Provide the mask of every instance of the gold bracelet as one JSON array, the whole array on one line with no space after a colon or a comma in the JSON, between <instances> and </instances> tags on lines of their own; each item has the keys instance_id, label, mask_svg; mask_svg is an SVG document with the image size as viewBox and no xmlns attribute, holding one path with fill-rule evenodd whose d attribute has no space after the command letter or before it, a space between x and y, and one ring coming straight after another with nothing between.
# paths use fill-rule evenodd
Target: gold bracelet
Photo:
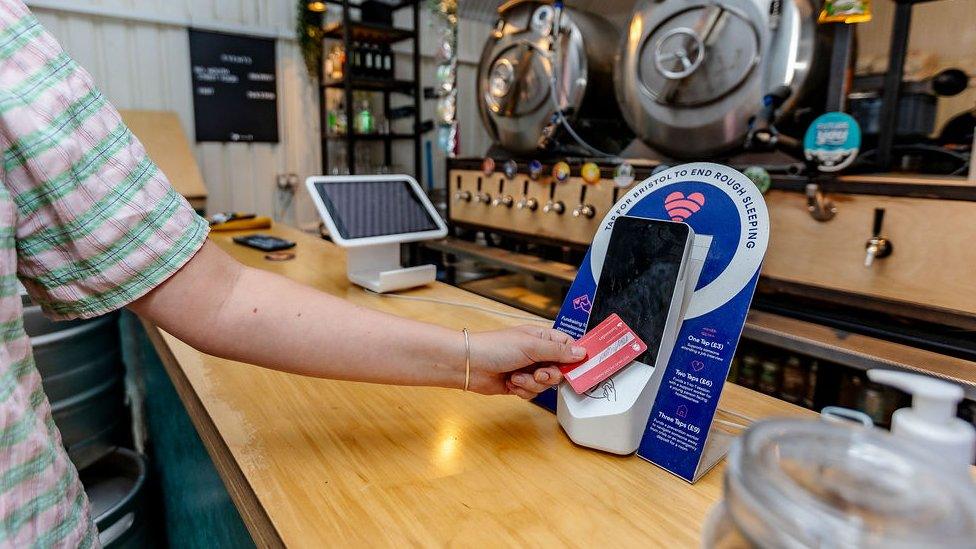
<instances>
[{"instance_id":1,"label":"gold bracelet","mask_svg":"<svg viewBox=\"0 0 976 549\"><path fill-rule=\"evenodd\" d=\"M470 377L470 348L469 333L467 328L463 328L462 331L464 336L465 344L465 377L463 389L464 391L468 391L469 387Z\"/></svg>"}]
</instances>

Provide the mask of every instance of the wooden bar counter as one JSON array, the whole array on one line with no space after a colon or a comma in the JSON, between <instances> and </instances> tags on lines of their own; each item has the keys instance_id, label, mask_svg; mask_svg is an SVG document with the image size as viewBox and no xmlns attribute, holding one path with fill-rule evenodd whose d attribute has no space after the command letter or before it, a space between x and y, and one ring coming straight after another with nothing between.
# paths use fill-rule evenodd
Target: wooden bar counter
<instances>
[{"instance_id":1,"label":"wooden bar counter","mask_svg":"<svg viewBox=\"0 0 976 549\"><path fill-rule=\"evenodd\" d=\"M447 389L394 387L306 378L212 357L197 351L150 325L149 335L254 540L260 546L328 547L347 546L525 546L646 546L693 547L698 544L702 523L711 506L721 498L722 463L693 486L634 456L621 457L577 447L562 432L553 414L515 397L488 397ZM487 330L518 324L518 320L467 308L372 295L348 283L345 274L345 253L331 244L287 227L263 231L298 242L294 261L266 262L261 252L231 243L232 233L215 233L211 239L243 263L272 271L367 307L458 329ZM753 418L813 413L740 387L727 385L719 408ZM403 294L468 303L514 314L519 311L440 283Z\"/></svg>"}]
</instances>

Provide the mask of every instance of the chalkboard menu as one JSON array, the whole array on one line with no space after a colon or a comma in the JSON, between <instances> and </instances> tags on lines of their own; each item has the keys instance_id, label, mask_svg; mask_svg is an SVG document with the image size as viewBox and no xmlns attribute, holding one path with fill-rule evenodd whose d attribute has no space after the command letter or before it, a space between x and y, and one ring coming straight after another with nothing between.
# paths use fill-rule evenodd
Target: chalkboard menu
<instances>
[{"instance_id":1,"label":"chalkboard menu","mask_svg":"<svg viewBox=\"0 0 976 549\"><path fill-rule=\"evenodd\" d=\"M196 141L245 142L278 142L276 75L276 40L190 29L189 34L196 137Z\"/></svg>"}]
</instances>

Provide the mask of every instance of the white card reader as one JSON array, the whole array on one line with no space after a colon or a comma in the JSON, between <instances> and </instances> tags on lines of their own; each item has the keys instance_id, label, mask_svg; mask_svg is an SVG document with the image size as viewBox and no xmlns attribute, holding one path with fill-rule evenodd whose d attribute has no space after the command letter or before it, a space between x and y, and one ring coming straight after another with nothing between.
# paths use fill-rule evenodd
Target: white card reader
<instances>
[{"instance_id":1,"label":"white card reader","mask_svg":"<svg viewBox=\"0 0 976 549\"><path fill-rule=\"evenodd\" d=\"M595 326L611 313L617 313L649 346L648 352L591 390L579 396L566 382L558 388L557 419L574 443L617 454L632 454L640 443L689 301L697 284L712 236L696 236L690 226L680 223L623 216L616 219L600 272L593 275L598 281L587 329Z\"/></svg>"},{"instance_id":2,"label":"white card reader","mask_svg":"<svg viewBox=\"0 0 976 549\"><path fill-rule=\"evenodd\" d=\"M347 250L347 276L351 282L376 292L389 292L427 284L436 280L436 269L434 264L403 268L400 263L400 244L446 237L447 226L416 181L408 175L372 175L367 176L312 176L305 181L307 189L334 242Z\"/></svg>"}]
</instances>

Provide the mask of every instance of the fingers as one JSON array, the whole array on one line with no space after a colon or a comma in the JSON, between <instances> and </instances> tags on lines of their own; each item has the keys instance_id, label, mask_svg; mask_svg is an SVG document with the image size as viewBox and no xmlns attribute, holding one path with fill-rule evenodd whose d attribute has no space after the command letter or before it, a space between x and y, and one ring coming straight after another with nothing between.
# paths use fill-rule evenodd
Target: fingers
<instances>
[{"instance_id":1,"label":"fingers","mask_svg":"<svg viewBox=\"0 0 976 549\"><path fill-rule=\"evenodd\" d=\"M531 335L540 339L552 341L559 343L570 343L575 342L573 338L564 332L554 329L528 325L515 327L518 330Z\"/></svg>"},{"instance_id":2,"label":"fingers","mask_svg":"<svg viewBox=\"0 0 976 549\"><path fill-rule=\"evenodd\" d=\"M529 391L525 389L514 384L511 380L506 380L506 387L510 393L526 400L530 400L536 397L537 393Z\"/></svg>"},{"instance_id":3,"label":"fingers","mask_svg":"<svg viewBox=\"0 0 976 549\"><path fill-rule=\"evenodd\" d=\"M575 345L572 339L568 335L564 341L554 341L546 339L535 338L527 339L523 351L533 362L554 362L567 363L576 362L582 360L586 355L585 349L579 346ZM549 332L557 332L554 330L546 330Z\"/></svg>"},{"instance_id":4,"label":"fingers","mask_svg":"<svg viewBox=\"0 0 976 549\"><path fill-rule=\"evenodd\" d=\"M540 393L558 384L563 380L562 375L558 368L552 367L538 368L533 372L515 372L506 382L506 387L509 391L509 393L514 394L526 399L532 399Z\"/></svg>"},{"instance_id":5,"label":"fingers","mask_svg":"<svg viewBox=\"0 0 976 549\"><path fill-rule=\"evenodd\" d=\"M535 373L523 372L515 373L510 377L510 381L516 386L534 393L539 393L547 389L552 385L549 381L553 376L545 369L541 369Z\"/></svg>"}]
</instances>

